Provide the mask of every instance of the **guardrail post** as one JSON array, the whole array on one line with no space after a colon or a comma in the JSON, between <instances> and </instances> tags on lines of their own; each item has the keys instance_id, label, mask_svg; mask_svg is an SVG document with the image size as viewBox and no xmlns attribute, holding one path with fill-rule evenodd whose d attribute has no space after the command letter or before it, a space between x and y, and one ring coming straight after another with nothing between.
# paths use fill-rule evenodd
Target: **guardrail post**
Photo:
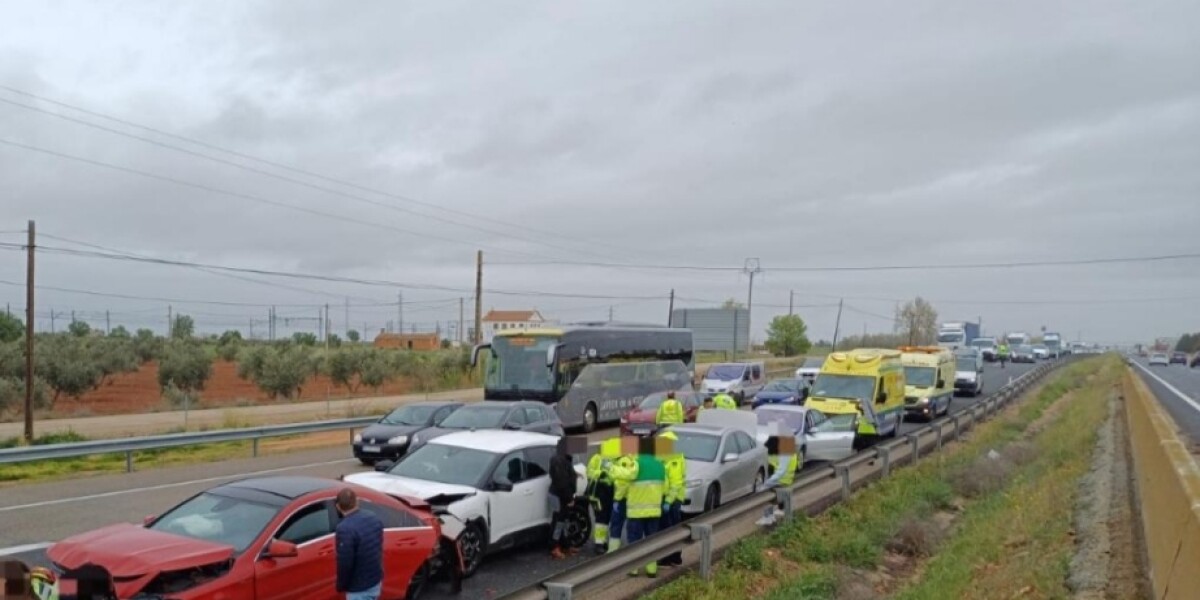
<instances>
[{"instance_id":1,"label":"guardrail post","mask_svg":"<svg viewBox=\"0 0 1200 600\"><path fill-rule=\"evenodd\" d=\"M876 447L876 455L881 461L881 478L887 478L890 474L890 448L884 446Z\"/></svg>"},{"instance_id":2,"label":"guardrail post","mask_svg":"<svg viewBox=\"0 0 1200 600\"><path fill-rule=\"evenodd\" d=\"M126 457L126 472L130 474L133 470L133 451L128 451L125 453Z\"/></svg>"},{"instance_id":3,"label":"guardrail post","mask_svg":"<svg viewBox=\"0 0 1200 600\"><path fill-rule=\"evenodd\" d=\"M700 577L705 580L711 580L712 554L712 533L713 529L711 524L703 523L689 523L688 525L691 535L691 540L701 542L700 553L700 563L698 569Z\"/></svg>"},{"instance_id":4,"label":"guardrail post","mask_svg":"<svg viewBox=\"0 0 1200 600\"><path fill-rule=\"evenodd\" d=\"M252 441L252 457L257 458L259 454L259 438L254 438Z\"/></svg>"},{"instance_id":5,"label":"guardrail post","mask_svg":"<svg viewBox=\"0 0 1200 600\"><path fill-rule=\"evenodd\" d=\"M784 514L784 519L789 520L793 518L794 511L793 507L791 490L788 488L780 487L775 489L776 501L778 505L782 505Z\"/></svg>"},{"instance_id":6,"label":"guardrail post","mask_svg":"<svg viewBox=\"0 0 1200 600\"><path fill-rule=\"evenodd\" d=\"M939 452L942 448L943 438L942 423L935 423L934 427L936 435L936 447Z\"/></svg>"},{"instance_id":7,"label":"guardrail post","mask_svg":"<svg viewBox=\"0 0 1200 600\"><path fill-rule=\"evenodd\" d=\"M548 600L572 600L572 584L562 583L548 582L544 584L547 591Z\"/></svg>"},{"instance_id":8,"label":"guardrail post","mask_svg":"<svg viewBox=\"0 0 1200 600\"><path fill-rule=\"evenodd\" d=\"M851 490L849 472L849 468L844 466L835 466L836 475L841 479L841 489L842 501L848 501L851 495Z\"/></svg>"},{"instance_id":9,"label":"guardrail post","mask_svg":"<svg viewBox=\"0 0 1200 600\"><path fill-rule=\"evenodd\" d=\"M954 427L953 431L954 433L954 439L958 440L961 436L961 428L959 415L956 413L950 417Z\"/></svg>"},{"instance_id":10,"label":"guardrail post","mask_svg":"<svg viewBox=\"0 0 1200 600\"><path fill-rule=\"evenodd\" d=\"M919 457L919 434L911 433L906 436L909 440L912 447L912 460L911 462L915 463Z\"/></svg>"}]
</instances>

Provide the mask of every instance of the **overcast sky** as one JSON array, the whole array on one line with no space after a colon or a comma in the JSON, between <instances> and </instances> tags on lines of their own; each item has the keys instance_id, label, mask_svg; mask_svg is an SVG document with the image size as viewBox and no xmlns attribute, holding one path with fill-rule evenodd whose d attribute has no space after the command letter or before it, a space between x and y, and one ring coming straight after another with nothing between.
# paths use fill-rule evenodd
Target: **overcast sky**
<instances>
[{"instance_id":1,"label":"overcast sky","mask_svg":"<svg viewBox=\"0 0 1200 600\"><path fill-rule=\"evenodd\" d=\"M748 278L734 271L618 268L537 262L734 266L756 256L764 271L755 278L755 330L787 309L790 289L815 338L831 337L839 298L845 297L844 331L888 331L896 301L925 295L945 320L982 317L988 331L1052 329L1102 342L1140 341L1199 328L1200 260L976 270L786 271L786 267L970 264L1200 253L1200 2L1174 2L627 2L205 2L10 2L1 21L0 140L0 242L20 244L26 219L36 219L45 246L83 249L74 242L175 260L405 283L405 323L458 320L458 298L472 293L476 248L485 251L485 289L581 296L485 294L484 309L537 307L549 318L626 320L665 321L672 287L682 307L704 307L747 292ZM40 285L131 296L125 299L43 289L39 325L48 328L50 308L103 324L103 310L132 327L165 327L167 298L242 303L232 306L170 302L210 332L265 319L272 302L286 315L316 317L317 306L330 301L336 330L342 330L347 296L354 328L379 329L396 311L397 288L240 276L47 252L38 259ZM24 254L0 251L0 282L23 282ZM0 284L0 300L23 308L23 288ZM97 116L104 115L209 144L200 146ZM78 122L153 140L157 145Z\"/></svg>"}]
</instances>

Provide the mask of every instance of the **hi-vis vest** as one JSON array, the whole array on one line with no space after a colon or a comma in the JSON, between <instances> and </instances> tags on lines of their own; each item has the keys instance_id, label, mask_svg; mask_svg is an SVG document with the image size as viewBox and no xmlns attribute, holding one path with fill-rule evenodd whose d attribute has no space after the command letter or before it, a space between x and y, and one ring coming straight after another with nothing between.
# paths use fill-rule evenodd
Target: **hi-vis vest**
<instances>
[{"instance_id":1,"label":"hi-vis vest","mask_svg":"<svg viewBox=\"0 0 1200 600\"><path fill-rule=\"evenodd\" d=\"M686 499L686 460L683 454L674 454L669 456L663 461L666 475L666 485L665 500L667 503L682 502Z\"/></svg>"},{"instance_id":2,"label":"hi-vis vest","mask_svg":"<svg viewBox=\"0 0 1200 600\"><path fill-rule=\"evenodd\" d=\"M798 459L797 455L791 455L788 468L779 481L781 486L790 486L794 481L794 477L797 467ZM773 473L779 469L780 455L772 454L768 456L768 461Z\"/></svg>"},{"instance_id":3,"label":"hi-vis vest","mask_svg":"<svg viewBox=\"0 0 1200 600\"><path fill-rule=\"evenodd\" d=\"M626 498L626 514L630 519L660 518L662 513L662 505L664 501L666 474L663 463L655 456L642 454L637 457L637 477L629 486L628 494Z\"/></svg>"},{"instance_id":4,"label":"hi-vis vest","mask_svg":"<svg viewBox=\"0 0 1200 600\"><path fill-rule=\"evenodd\" d=\"M737 410L738 408L737 404L733 397L724 393L714 396L714 404L715 408L733 410Z\"/></svg>"},{"instance_id":5,"label":"hi-vis vest","mask_svg":"<svg viewBox=\"0 0 1200 600\"><path fill-rule=\"evenodd\" d=\"M684 411L682 404L678 399L668 398L661 403L656 415L656 424L662 425L665 424L678 424L683 423L685 418Z\"/></svg>"}]
</instances>

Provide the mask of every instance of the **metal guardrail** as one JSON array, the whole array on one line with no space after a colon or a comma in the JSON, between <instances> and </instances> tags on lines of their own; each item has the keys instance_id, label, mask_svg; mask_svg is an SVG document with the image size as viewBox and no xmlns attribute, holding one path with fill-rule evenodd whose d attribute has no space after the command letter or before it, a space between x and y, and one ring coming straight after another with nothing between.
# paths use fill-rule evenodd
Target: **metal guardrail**
<instances>
[{"instance_id":1,"label":"metal guardrail","mask_svg":"<svg viewBox=\"0 0 1200 600\"><path fill-rule=\"evenodd\" d=\"M126 472L133 472L134 452L234 441L252 441L252 456L258 457L259 441L265 438L349 429L352 437L354 430L378 422L378 416L365 417L318 421L304 423L262 426L258 427L133 437L70 443L26 446L0 450L0 464L8 464L106 454L126 454ZM768 370L767 375L792 374L795 368Z\"/></svg>"},{"instance_id":2,"label":"metal guardrail","mask_svg":"<svg viewBox=\"0 0 1200 600\"><path fill-rule=\"evenodd\" d=\"M263 426L259 427L183 433L69 443L26 446L0 450L0 464L6 464L104 454L125 453L127 473L133 471L133 453L141 451L234 441L252 441L252 455L256 457L258 453L259 441L264 438L342 430L349 430L352 441L353 430L378 422L378 417L373 416L292 424Z\"/></svg>"},{"instance_id":3,"label":"metal guardrail","mask_svg":"<svg viewBox=\"0 0 1200 600\"><path fill-rule=\"evenodd\" d=\"M924 456L940 450L946 440L957 439L974 425L994 415L1047 373L1074 360L1070 357L1050 363L1044 363L1008 383L995 393L960 412L940 418L897 439L875 445L847 458L799 476L791 488L766 491L739 500L616 551L590 560L504 596L504 600L570 600L598 593L628 570L666 555L699 545L700 555L698 570L701 578L710 577L714 553L720 549L715 540L718 534L732 530L745 520L760 515L767 506L782 502L785 508L785 519L790 519L797 509L813 515L840 501L848 499L853 491L872 481L888 477L893 466L914 463ZM797 497L814 495L807 502L795 503Z\"/></svg>"}]
</instances>

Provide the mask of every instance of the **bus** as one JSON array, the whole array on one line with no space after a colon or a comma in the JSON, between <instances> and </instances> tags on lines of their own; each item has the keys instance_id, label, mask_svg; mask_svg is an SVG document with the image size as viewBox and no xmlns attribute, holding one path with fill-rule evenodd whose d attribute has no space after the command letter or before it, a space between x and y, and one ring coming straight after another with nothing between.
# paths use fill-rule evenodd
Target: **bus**
<instances>
[{"instance_id":1,"label":"bus","mask_svg":"<svg viewBox=\"0 0 1200 600\"><path fill-rule=\"evenodd\" d=\"M693 335L689 329L623 324L587 323L554 328L501 331L496 333L490 343L476 346L472 359L474 365L484 356L484 400L532 400L554 405L564 426L590 432L599 424L616 422L647 395L670 390L691 390L694 373Z\"/></svg>"}]
</instances>

